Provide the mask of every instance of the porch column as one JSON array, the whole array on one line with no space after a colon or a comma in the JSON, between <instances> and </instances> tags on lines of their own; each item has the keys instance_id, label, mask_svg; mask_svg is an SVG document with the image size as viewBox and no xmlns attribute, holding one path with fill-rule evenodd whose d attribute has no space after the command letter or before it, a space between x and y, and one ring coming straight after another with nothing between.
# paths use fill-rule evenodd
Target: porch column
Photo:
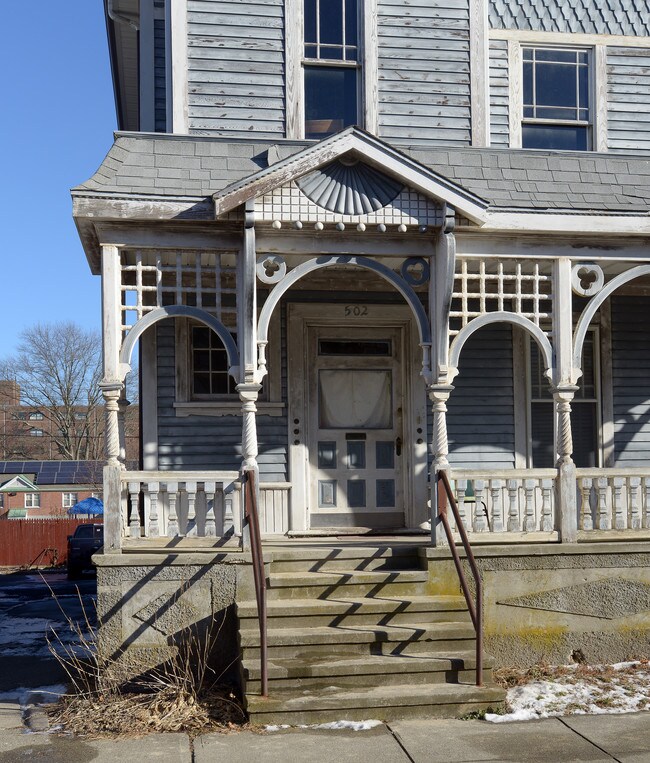
<instances>
[{"instance_id":1,"label":"porch column","mask_svg":"<svg viewBox=\"0 0 650 763\"><path fill-rule=\"evenodd\" d=\"M571 402L577 389L575 385L575 370L573 366L573 324L571 270L572 264L570 258L560 258L554 262L553 281L553 339L555 355L555 366L553 373L555 412L555 447L558 458L557 463L558 474L555 490L555 500L556 514L559 513L559 531L561 543L577 543L577 496L576 467L571 457L573 450L571 423Z\"/></svg>"},{"instance_id":2,"label":"porch column","mask_svg":"<svg viewBox=\"0 0 650 763\"><path fill-rule=\"evenodd\" d=\"M126 470L126 433L125 429L126 423L126 410L131 404L123 393L118 400L118 424L119 446L119 460L122 468Z\"/></svg>"},{"instance_id":3,"label":"porch column","mask_svg":"<svg viewBox=\"0 0 650 763\"><path fill-rule=\"evenodd\" d=\"M242 403L242 471L254 470L259 508L259 468L257 460L258 452L258 446L256 424L256 415L257 409L256 404L261 385L252 383L242 383L236 388ZM244 549L250 549L250 528L242 522L242 544ZM242 494L241 508L245 508Z\"/></svg>"},{"instance_id":4,"label":"porch column","mask_svg":"<svg viewBox=\"0 0 650 763\"><path fill-rule=\"evenodd\" d=\"M453 389L452 385L430 385L428 392L432 404L433 420L433 460L430 477L431 487L431 539L433 546L445 541L444 531L438 520L437 513L437 471L449 469L448 455L449 451L448 447L447 426L446 418L447 408L446 404Z\"/></svg>"},{"instance_id":5,"label":"porch column","mask_svg":"<svg viewBox=\"0 0 650 763\"><path fill-rule=\"evenodd\" d=\"M123 385L120 375L119 358L121 343L121 277L119 251L117 246L104 244L101 249L102 283L102 328L103 378L99 385L105 402L105 450L107 461L103 474L103 499L105 508L104 523L104 553L120 553L122 536L121 497L121 478L119 420L119 400L122 395Z\"/></svg>"}]
</instances>

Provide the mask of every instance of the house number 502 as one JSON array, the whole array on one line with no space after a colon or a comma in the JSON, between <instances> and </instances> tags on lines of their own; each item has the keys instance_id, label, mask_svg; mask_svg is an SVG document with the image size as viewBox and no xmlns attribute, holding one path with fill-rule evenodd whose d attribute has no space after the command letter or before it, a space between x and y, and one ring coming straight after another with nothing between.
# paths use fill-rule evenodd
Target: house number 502
<instances>
[{"instance_id":1,"label":"house number 502","mask_svg":"<svg viewBox=\"0 0 650 763\"><path fill-rule=\"evenodd\" d=\"M368 314L368 310L367 306L363 305L345 305L345 317L352 316L356 317L365 316Z\"/></svg>"}]
</instances>

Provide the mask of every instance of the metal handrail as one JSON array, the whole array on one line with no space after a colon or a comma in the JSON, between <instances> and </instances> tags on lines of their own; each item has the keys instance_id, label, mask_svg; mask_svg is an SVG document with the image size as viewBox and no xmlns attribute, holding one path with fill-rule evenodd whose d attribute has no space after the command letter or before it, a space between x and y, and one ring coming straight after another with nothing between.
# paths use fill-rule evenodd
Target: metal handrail
<instances>
[{"instance_id":1,"label":"metal handrail","mask_svg":"<svg viewBox=\"0 0 650 763\"><path fill-rule=\"evenodd\" d=\"M248 470L243 473L244 487L244 523L248 525L250 532L251 552L257 604L260 639L260 657L261 693L263 697L268 697L268 672L267 639L266 581L259 523L255 471Z\"/></svg>"},{"instance_id":2,"label":"metal handrail","mask_svg":"<svg viewBox=\"0 0 650 763\"><path fill-rule=\"evenodd\" d=\"M443 470L437 470L437 493L438 515L442 522L449 545L465 599L476 634L476 686L483 686L483 624L482 603L483 597L482 584L479 572L451 487L447 473ZM476 591L476 597L473 601L458 553L447 514L448 502L451 506L458 532L475 581Z\"/></svg>"}]
</instances>

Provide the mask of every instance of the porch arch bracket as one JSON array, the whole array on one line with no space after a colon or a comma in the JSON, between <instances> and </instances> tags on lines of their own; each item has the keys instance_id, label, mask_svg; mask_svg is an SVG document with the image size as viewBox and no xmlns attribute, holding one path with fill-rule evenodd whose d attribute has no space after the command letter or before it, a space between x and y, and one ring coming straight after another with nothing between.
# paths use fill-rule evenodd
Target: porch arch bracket
<instances>
[{"instance_id":1,"label":"porch arch bracket","mask_svg":"<svg viewBox=\"0 0 650 763\"><path fill-rule=\"evenodd\" d=\"M315 271L326 267L339 265L348 265L363 268L374 272L382 277L394 286L402 295L411 308L416 319L421 344L430 344L430 328L425 311L417 295L411 286L402 278L383 264L366 257L336 255L318 257L303 263L292 270L270 293L260 313L258 324L258 342L265 344L268 340L268 332L270 320L273 312L282 297L290 287L303 277Z\"/></svg>"},{"instance_id":2,"label":"porch arch bracket","mask_svg":"<svg viewBox=\"0 0 650 763\"><path fill-rule=\"evenodd\" d=\"M449 355L450 377L449 382L458 374L459 359L461 351L465 343L473 333L485 326L494 323L505 322L517 325L524 329L535 339L543 355L546 375L551 380L553 367L553 348L546 334L533 322L515 313L507 311L498 311L485 314L472 320L460 330L452 342Z\"/></svg>"},{"instance_id":3,"label":"porch arch bracket","mask_svg":"<svg viewBox=\"0 0 650 763\"><path fill-rule=\"evenodd\" d=\"M227 328L214 316L199 308L180 305L173 305L155 309L149 312L134 324L123 343L120 353L120 363L123 376L131 369L131 356L136 342L144 332L158 322L167 318L178 317L192 318L213 330L219 337L223 343L227 354L230 375L237 379L239 367L239 355L236 343Z\"/></svg>"},{"instance_id":4,"label":"porch arch bracket","mask_svg":"<svg viewBox=\"0 0 650 763\"><path fill-rule=\"evenodd\" d=\"M596 312L607 298L618 288L624 284L639 277L650 274L650 265L642 265L633 267L625 272L620 274L607 283L590 301L579 318L574 335L573 348L573 361L574 373L580 374L583 347L588 327Z\"/></svg>"}]
</instances>

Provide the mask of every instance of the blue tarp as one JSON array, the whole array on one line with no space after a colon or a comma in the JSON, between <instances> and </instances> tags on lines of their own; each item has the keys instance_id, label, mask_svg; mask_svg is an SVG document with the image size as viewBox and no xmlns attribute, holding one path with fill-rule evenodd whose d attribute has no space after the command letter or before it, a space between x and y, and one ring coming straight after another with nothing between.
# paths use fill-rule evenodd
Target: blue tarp
<instances>
[{"instance_id":1,"label":"blue tarp","mask_svg":"<svg viewBox=\"0 0 650 763\"><path fill-rule=\"evenodd\" d=\"M85 514L95 516L103 515L104 511L103 503L100 499L92 497L88 497L67 510L69 515Z\"/></svg>"}]
</instances>

